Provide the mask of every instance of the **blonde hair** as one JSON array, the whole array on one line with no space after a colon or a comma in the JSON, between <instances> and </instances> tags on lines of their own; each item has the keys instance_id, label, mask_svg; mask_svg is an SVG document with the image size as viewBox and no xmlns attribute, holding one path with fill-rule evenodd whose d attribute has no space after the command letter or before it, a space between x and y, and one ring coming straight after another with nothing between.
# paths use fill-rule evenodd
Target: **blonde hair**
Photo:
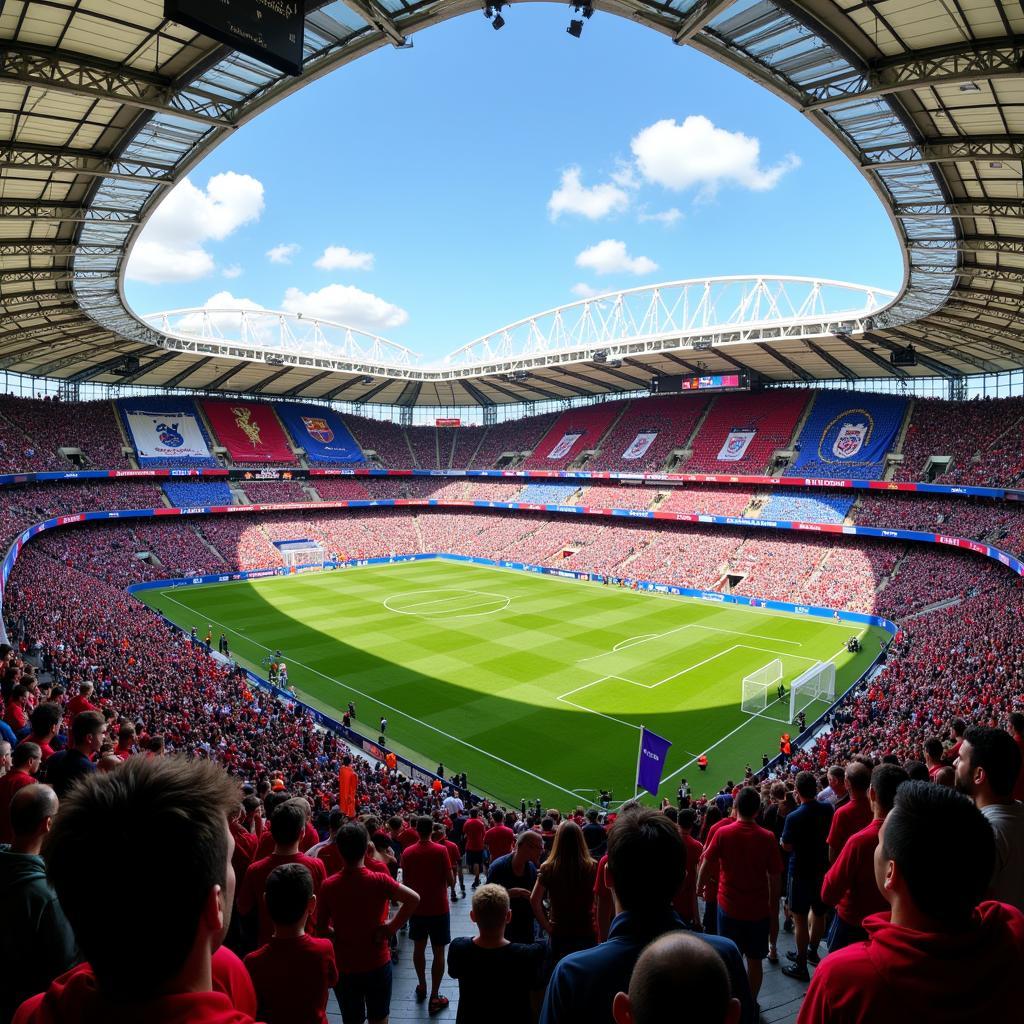
<instances>
[{"instance_id":1,"label":"blonde hair","mask_svg":"<svg viewBox=\"0 0 1024 1024\"><path fill-rule=\"evenodd\" d=\"M478 926L482 929L488 929L497 928L504 925L509 911L510 903L508 894L505 888L496 884L484 884L475 891L472 898L472 909Z\"/></svg>"}]
</instances>

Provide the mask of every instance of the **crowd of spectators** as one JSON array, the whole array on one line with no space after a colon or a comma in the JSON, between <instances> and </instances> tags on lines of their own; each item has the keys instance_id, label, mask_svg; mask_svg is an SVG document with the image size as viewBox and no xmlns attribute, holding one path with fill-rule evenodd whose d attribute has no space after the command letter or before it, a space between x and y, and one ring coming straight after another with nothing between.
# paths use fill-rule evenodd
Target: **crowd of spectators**
<instances>
[{"instance_id":1,"label":"crowd of spectators","mask_svg":"<svg viewBox=\"0 0 1024 1024\"><path fill-rule=\"evenodd\" d=\"M633 401L613 427L600 442L600 450L587 464L588 470L652 473L662 470L672 450L683 450L698 421L706 409L708 401L705 396L678 395L653 397ZM624 457L640 436L653 433L653 438L640 456L628 459Z\"/></svg>"},{"instance_id":2,"label":"crowd of spectators","mask_svg":"<svg viewBox=\"0 0 1024 1024\"><path fill-rule=\"evenodd\" d=\"M502 456L509 456L503 468L510 468L521 463L524 452L533 452L557 418L557 412L510 420L489 427L467 468L486 469L494 468Z\"/></svg>"},{"instance_id":3,"label":"crowd of spectators","mask_svg":"<svg viewBox=\"0 0 1024 1024\"><path fill-rule=\"evenodd\" d=\"M595 508L649 509L658 497L664 494L664 488L630 485L618 485L611 483L586 487L576 503Z\"/></svg>"},{"instance_id":4,"label":"crowd of spectators","mask_svg":"<svg viewBox=\"0 0 1024 1024\"><path fill-rule=\"evenodd\" d=\"M227 482L190 480L186 482L164 482L161 486L172 506L182 508L231 505L234 501L231 489Z\"/></svg>"},{"instance_id":5,"label":"crowd of spectators","mask_svg":"<svg viewBox=\"0 0 1024 1024\"><path fill-rule=\"evenodd\" d=\"M249 502L253 504L269 504L291 502L308 502L312 500L306 491L303 482L293 480L291 481L242 481L239 485Z\"/></svg>"},{"instance_id":6,"label":"crowd of spectators","mask_svg":"<svg viewBox=\"0 0 1024 1024\"><path fill-rule=\"evenodd\" d=\"M710 485L684 485L667 488L668 497L659 507L659 511L741 517L753 499L749 489L743 486L721 487Z\"/></svg>"},{"instance_id":7,"label":"crowd of spectators","mask_svg":"<svg viewBox=\"0 0 1024 1024\"><path fill-rule=\"evenodd\" d=\"M525 469L563 470L569 467L583 452L596 449L601 439L623 409L624 403L613 401L568 410L560 415L537 445L533 452L522 464Z\"/></svg>"}]
</instances>

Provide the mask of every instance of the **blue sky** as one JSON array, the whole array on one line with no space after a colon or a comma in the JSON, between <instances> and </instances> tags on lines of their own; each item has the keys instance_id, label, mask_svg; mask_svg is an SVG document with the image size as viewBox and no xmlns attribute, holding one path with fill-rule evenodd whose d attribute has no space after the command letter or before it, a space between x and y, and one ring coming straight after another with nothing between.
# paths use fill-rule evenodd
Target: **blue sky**
<instances>
[{"instance_id":1,"label":"blue sky","mask_svg":"<svg viewBox=\"0 0 1024 1024\"><path fill-rule=\"evenodd\" d=\"M839 150L809 122L765 90L716 62L635 24L598 11L577 40L565 33L570 9L546 4L505 9L505 29L495 33L479 11L417 34L412 51L381 50L297 92L238 131L199 165L148 226L129 267L128 300L139 313L219 302L290 308L355 323L434 358L506 323L593 292L707 275L756 273L813 275L895 289L901 281L901 260L892 228L875 194Z\"/></svg>"}]
</instances>

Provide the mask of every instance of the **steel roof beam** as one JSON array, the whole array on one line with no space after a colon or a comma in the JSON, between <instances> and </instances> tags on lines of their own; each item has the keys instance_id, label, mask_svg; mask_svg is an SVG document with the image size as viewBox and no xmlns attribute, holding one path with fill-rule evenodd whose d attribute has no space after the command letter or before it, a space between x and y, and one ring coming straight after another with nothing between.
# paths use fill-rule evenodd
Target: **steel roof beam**
<instances>
[{"instance_id":1,"label":"steel roof beam","mask_svg":"<svg viewBox=\"0 0 1024 1024\"><path fill-rule=\"evenodd\" d=\"M296 396L303 392L317 382L331 375L333 371L320 371L312 377L293 387L285 393L282 397L291 397Z\"/></svg>"},{"instance_id":2,"label":"steel roof beam","mask_svg":"<svg viewBox=\"0 0 1024 1024\"><path fill-rule=\"evenodd\" d=\"M804 339L803 343L812 353L832 367L835 370L844 378L848 380L853 380L857 377L841 361L837 359L824 349L809 339Z\"/></svg>"},{"instance_id":3,"label":"steel roof beam","mask_svg":"<svg viewBox=\"0 0 1024 1024\"><path fill-rule=\"evenodd\" d=\"M329 401L334 400L336 396L357 385L362 381L362 375L355 375L343 383L338 387L333 389L321 397Z\"/></svg>"},{"instance_id":4,"label":"steel roof beam","mask_svg":"<svg viewBox=\"0 0 1024 1024\"><path fill-rule=\"evenodd\" d=\"M65 367L88 360L98 353L80 347L82 342L88 340L86 336L76 339L76 350L72 353L64 356L40 367L32 368L30 375L40 377L45 377ZM98 370L94 364L85 371L81 371L79 375L69 379L74 380L87 379ZM110 360L111 365L116 365L124 360L126 355L131 355L132 351L120 353L115 360ZM133 351L146 351L143 349L137 349ZM112 351L106 347L105 351Z\"/></svg>"},{"instance_id":5,"label":"steel roof beam","mask_svg":"<svg viewBox=\"0 0 1024 1024\"><path fill-rule=\"evenodd\" d=\"M927 49L873 62L865 68L844 71L817 82L802 83L802 89L809 99L802 109L805 113L840 105L880 97L933 85L945 85L1006 77L1020 78L1024 55L1024 37L1010 36Z\"/></svg>"},{"instance_id":6,"label":"steel roof beam","mask_svg":"<svg viewBox=\"0 0 1024 1024\"><path fill-rule=\"evenodd\" d=\"M119 245L79 245L70 240L56 239L51 240L28 238L14 239L0 238L0 256L31 256L38 255L58 257L64 257L76 255L116 255L124 252L124 247Z\"/></svg>"},{"instance_id":7,"label":"steel roof beam","mask_svg":"<svg viewBox=\"0 0 1024 1024\"><path fill-rule=\"evenodd\" d=\"M187 378L212 360L213 356L206 356L194 362L166 382L162 387L169 388L173 388L178 386ZM181 352L176 354L182 355Z\"/></svg>"},{"instance_id":8,"label":"steel roof beam","mask_svg":"<svg viewBox=\"0 0 1024 1024\"><path fill-rule=\"evenodd\" d=\"M1024 215L1024 201L1019 200L985 199L966 199L953 202L948 204L929 202L894 204L894 213L900 218L923 219L945 216L961 219L970 219L980 217L996 217L1015 218Z\"/></svg>"},{"instance_id":9,"label":"steel roof beam","mask_svg":"<svg viewBox=\"0 0 1024 1024\"><path fill-rule=\"evenodd\" d=\"M388 387L392 385L395 381L388 379L377 385L368 392L363 395L358 397L353 400L356 404L365 404L378 394Z\"/></svg>"},{"instance_id":10,"label":"steel roof beam","mask_svg":"<svg viewBox=\"0 0 1024 1024\"><path fill-rule=\"evenodd\" d=\"M233 376L250 365L250 361L246 360L236 364L204 386L204 390L213 391L219 390L222 385Z\"/></svg>"},{"instance_id":11,"label":"steel roof beam","mask_svg":"<svg viewBox=\"0 0 1024 1024\"><path fill-rule=\"evenodd\" d=\"M1024 254L1024 238L1012 238L995 235L977 235L957 238L910 239L907 243L909 248L927 251L994 252L1005 252L1013 254Z\"/></svg>"},{"instance_id":12,"label":"steel roof beam","mask_svg":"<svg viewBox=\"0 0 1024 1024\"><path fill-rule=\"evenodd\" d=\"M763 375L758 372L727 353L721 347L715 347L712 351L727 362L748 375L752 381L757 379Z\"/></svg>"},{"instance_id":13,"label":"steel roof beam","mask_svg":"<svg viewBox=\"0 0 1024 1024\"><path fill-rule=\"evenodd\" d=\"M251 390L253 394L258 394L263 392L264 388L268 386L276 380L295 369L297 367L291 366L286 366L272 373L256 384Z\"/></svg>"},{"instance_id":14,"label":"steel roof beam","mask_svg":"<svg viewBox=\"0 0 1024 1024\"><path fill-rule=\"evenodd\" d=\"M422 382L415 382L411 381L405 385L395 404L399 406L407 406L411 407L416 405L423 386Z\"/></svg>"},{"instance_id":15,"label":"steel roof beam","mask_svg":"<svg viewBox=\"0 0 1024 1024\"><path fill-rule=\"evenodd\" d=\"M960 346L951 352L928 338L916 336L905 331L895 330L890 332L893 336L918 347L919 353L922 348L933 353L951 355L958 360L986 373L1001 372L1001 368L995 364L966 352ZM964 338L953 339L948 335L932 330L935 337L951 341L955 340L958 345L962 345Z\"/></svg>"},{"instance_id":16,"label":"steel roof beam","mask_svg":"<svg viewBox=\"0 0 1024 1024\"><path fill-rule=\"evenodd\" d=\"M57 304L77 304L77 300L73 292L68 289L47 289L49 290L31 291L7 294L0 294L0 307L13 307L27 305L31 303L41 303L56 299L61 301Z\"/></svg>"},{"instance_id":17,"label":"steel roof beam","mask_svg":"<svg viewBox=\"0 0 1024 1024\"><path fill-rule=\"evenodd\" d=\"M374 0L343 0L344 5L353 11L388 38L395 48L403 48L409 45L406 38L385 8Z\"/></svg>"},{"instance_id":18,"label":"steel roof beam","mask_svg":"<svg viewBox=\"0 0 1024 1024\"><path fill-rule=\"evenodd\" d=\"M918 350L916 354L919 362L941 375L949 379L953 379L962 376L962 372L940 361L929 356ZM877 334L866 332L865 337L884 348L892 352L900 351L905 347L897 344Z\"/></svg>"},{"instance_id":19,"label":"steel roof beam","mask_svg":"<svg viewBox=\"0 0 1024 1024\"><path fill-rule=\"evenodd\" d=\"M8 141L0 143L0 169L33 171L45 173L67 173L92 177L101 177L126 181L159 184L173 184L175 179L173 166L125 158L115 158L96 155L86 150L36 145Z\"/></svg>"},{"instance_id":20,"label":"steel roof beam","mask_svg":"<svg viewBox=\"0 0 1024 1024\"><path fill-rule=\"evenodd\" d=\"M882 369L889 376L893 376L904 379L908 376L902 369L895 367L878 355L846 334L836 334L837 338Z\"/></svg>"},{"instance_id":21,"label":"steel roof beam","mask_svg":"<svg viewBox=\"0 0 1024 1024\"><path fill-rule=\"evenodd\" d=\"M69 330L61 324L53 324L25 331L19 331L15 336L19 342L45 333L60 332L61 341L49 347L50 350L65 349L82 340L105 335L107 332L97 328L95 324L90 321L79 330ZM31 343L3 353L0 359L0 369L6 369L23 361L23 357L38 351L40 344L37 340Z\"/></svg>"},{"instance_id":22,"label":"steel roof beam","mask_svg":"<svg viewBox=\"0 0 1024 1024\"><path fill-rule=\"evenodd\" d=\"M110 223L135 227L140 221L134 212L115 207L83 206L79 203L39 200L0 200L0 219L9 220L23 220L68 223L88 222L95 223Z\"/></svg>"},{"instance_id":23,"label":"steel roof beam","mask_svg":"<svg viewBox=\"0 0 1024 1024\"><path fill-rule=\"evenodd\" d=\"M673 35L672 42L678 45L685 45L712 20L729 7L733 6L736 0L697 0L684 17Z\"/></svg>"},{"instance_id":24,"label":"steel roof beam","mask_svg":"<svg viewBox=\"0 0 1024 1024\"><path fill-rule=\"evenodd\" d=\"M237 106L236 102L186 86L180 90L167 78L138 70L124 68L91 56L5 40L0 51L0 81L16 81L52 92L64 92L97 100L119 103L138 109L164 114L210 127L234 127L229 118Z\"/></svg>"},{"instance_id":25,"label":"steel roof beam","mask_svg":"<svg viewBox=\"0 0 1024 1024\"><path fill-rule=\"evenodd\" d=\"M165 353L140 366L138 370L122 378L119 383L123 385L127 385L133 383L151 371L164 364L174 359L179 357L181 353L174 351Z\"/></svg>"},{"instance_id":26,"label":"steel roof beam","mask_svg":"<svg viewBox=\"0 0 1024 1024\"><path fill-rule=\"evenodd\" d=\"M467 380L458 381L468 394L481 406L492 406L496 404L493 400L484 395L476 386Z\"/></svg>"},{"instance_id":27,"label":"steel roof beam","mask_svg":"<svg viewBox=\"0 0 1024 1024\"><path fill-rule=\"evenodd\" d=\"M784 366L792 373L807 383L815 379L812 376L791 360L782 354L774 350L769 344L763 343L757 343L757 347L761 350L765 352Z\"/></svg>"},{"instance_id":28,"label":"steel roof beam","mask_svg":"<svg viewBox=\"0 0 1024 1024\"><path fill-rule=\"evenodd\" d=\"M1018 162L1024 158L1024 135L986 136L982 135L959 139L931 138L920 144L906 144L869 147L863 151L869 160L862 165L867 169L875 171L933 163L969 161L1011 161Z\"/></svg>"}]
</instances>

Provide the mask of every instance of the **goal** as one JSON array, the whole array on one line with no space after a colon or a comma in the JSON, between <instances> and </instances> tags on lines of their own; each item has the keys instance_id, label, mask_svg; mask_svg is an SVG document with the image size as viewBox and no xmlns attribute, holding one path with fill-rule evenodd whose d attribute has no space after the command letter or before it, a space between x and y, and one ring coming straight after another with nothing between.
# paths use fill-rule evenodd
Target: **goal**
<instances>
[{"instance_id":1,"label":"goal","mask_svg":"<svg viewBox=\"0 0 1024 1024\"><path fill-rule=\"evenodd\" d=\"M776 659L742 679L742 711L747 714L777 716L769 713L778 701L777 687L783 676L782 660Z\"/></svg>"},{"instance_id":2,"label":"goal","mask_svg":"<svg viewBox=\"0 0 1024 1024\"><path fill-rule=\"evenodd\" d=\"M790 690L790 722L795 721L798 713L815 701L822 701L828 704L834 703L836 697L835 686L835 666L832 661L819 662L793 680Z\"/></svg>"},{"instance_id":3,"label":"goal","mask_svg":"<svg viewBox=\"0 0 1024 1024\"><path fill-rule=\"evenodd\" d=\"M303 540L280 543L277 544L285 567L290 572L296 572L316 568L322 569L326 558L325 549L321 543L313 541Z\"/></svg>"}]
</instances>

